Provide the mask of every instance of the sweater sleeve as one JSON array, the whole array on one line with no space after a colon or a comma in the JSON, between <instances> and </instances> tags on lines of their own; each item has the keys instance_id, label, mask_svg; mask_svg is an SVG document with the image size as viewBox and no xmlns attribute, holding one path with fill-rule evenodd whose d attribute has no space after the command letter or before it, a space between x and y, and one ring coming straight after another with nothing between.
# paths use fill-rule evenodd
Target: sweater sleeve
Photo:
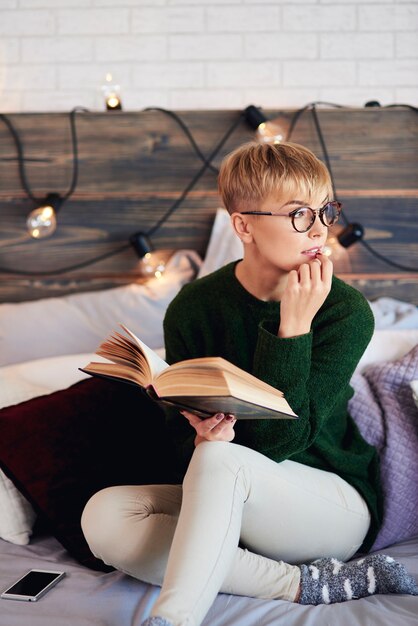
<instances>
[{"instance_id":1,"label":"sweater sleeve","mask_svg":"<svg viewBox=\"0 0 418 626\"><path fill-rule=\"evenodd\" d=\"M292 338L279 338L277 334L278 326L277 322L264 321L260 326L253 364L254 375L282 391L295 413L299 416L299 420L265 420L239 423L236 428L238 442L253 448L277 460L283 460L306 450L312 445L325 425L333 430L338 430L339 425L330 421L339 413L336 409L342 407L345 416L348 401L353 392L349 384L352 375L371 337L374 325L373 316L368 303L360 293L347 287L345 298L328 301L316 316L310 333Z\"/></svg>"}]
</instances>

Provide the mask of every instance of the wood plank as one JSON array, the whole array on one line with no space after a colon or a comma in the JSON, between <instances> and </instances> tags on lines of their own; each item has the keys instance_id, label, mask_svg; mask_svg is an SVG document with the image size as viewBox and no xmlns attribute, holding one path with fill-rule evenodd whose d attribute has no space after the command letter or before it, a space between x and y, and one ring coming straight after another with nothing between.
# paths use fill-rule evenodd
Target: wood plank
<instances>
[{"instance_id":1,"label":"wood plank","mask_svg":"<svg viewBox=\"0 0 418 626\"><path fill-rule=\"evenodd\" d=\"M414 273L408 275L387 275L387 276L379 274L373 275L343 275L339 276L346 282L360 291L371 301L375 300L382 297L389 297L413 304L418 306L418 291L417 287L418 281L418 274Z\"/></svg>"},{"instance_id":2,"label":"wood plank","mask_svg":"<svg viewBox=\"0 0 418 626\"><path fill-rule=\"evenodd\" d=\"M128 242L130 235L139 230L151 231L179 199L186 186L203 165L184 134L172 118L158 111L77 114L79 181L75 192L58 213L58 230L51 238L40 241L29 239L25 232L25 220L34 203L26 197L19 180L15 146L4 124L0 124L0 267L38 273L38 278L13 276L0 270L0 301L37 297L47 293L57 294L121 283L123 274L129 280L135 279L137 259ZM344 212L348 221L358 221L365 227L365 242L392 262L413 268L418 266L418 119L416 113L405 107L374 109L319 109L318 116L328 150L338 196L344 202ZM70 185L72 172L72 154L68 113L10 114L24 144L25 170L33 194L39 198L52 191L64 193ZM204 255L216 209L221 204L216 187L216 172L208 168L175 211L152 237L155 247L166 249L191 248ZM189 127L206 158L233 123L241 121L214 161L216 167L225 153L255 136L253 132L240 117L240 111L178 111L179 116ZM391 295L408 288L414 300L418 283L413 274L393 278L396 269L372 255L360 242L347 251L351 275L360 276L373 274L375 278L349 278L369 293L375 293L383 285ZM324 158L311 111L306 111L299 120L290 138L311 148L320 158ZM123 251L98 263L64 276L46 279L42 274L117 251L123 247ZM280 120L287 133L295 110L265 111L266 116Z\"/></svg>"},{"instance_id":3,"label":"wood plank","mask_svg":"<svg viewBox=\"0 0 418 626\"><path fill-rule=\"evenodd\" d=\"M77 117L77 127L80 163L79 191L88 192L124 190L127 184L133 190L182 189L202 165L184 134L170 118L158 112L81 113ZM318 112L337 187L352 189L418 189L416 161L418 152L418 127L416 113L407 109L327 109ZM17 114L9 116L24 142L27 176L35 195L41 197L55 186L55 190L64 192L70 183L72 171L72 155L68 115L63 113ZM179 111L179 115L189 127L204 155L208 156L229 127L240 116L238 111ZM12 192L20 187L17 169L15 148L5 127L0 125L0 175L2 193ZM291 137L293 141L304 143L321 157L321 148L311 114L307 111L300 119ZM237 145L254 137L252 131L243 120L214 161L217 166L224 154ZM283 123L284 131L288 130L294 111L266 111L267 116L275 116ZM201 189L213 189L214 176L205 176L200 183Z\"/></svg>"},{"instance_id":4,"label":"wood plank","mask_svg":"<svg viewBox=\"0 0 418 626\"><path fill-rule=\"evenodd\" d=\"M17 278L13 277L2 277L1 290L2 302L19 302L36 300L40 298L61 296L66 295L114 288L133 283L144 284L145 278L134 270L121 273L100 273L76 274L66 277ZM381 297L390 297L414 304L418 307L418 274L404 275L395 274L391 275L379 274L348 274L340 273L340 278L360 291L371 301Z\"/></svg>"}]
</instances>

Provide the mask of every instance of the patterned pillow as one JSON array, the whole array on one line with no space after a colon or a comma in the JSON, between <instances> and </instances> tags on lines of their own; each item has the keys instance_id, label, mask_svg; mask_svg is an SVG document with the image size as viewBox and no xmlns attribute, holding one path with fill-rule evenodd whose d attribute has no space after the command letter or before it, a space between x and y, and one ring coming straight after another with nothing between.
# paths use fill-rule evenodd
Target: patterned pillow
<instances>
[{"instance_id":1,"label":"patterned pillow","mask_svg":"<svg viewBox=\"0 0 418 626\"><path fill-rule=\"evenodd\" d=\"M350 412L365 439L379 450L381 462L381 474L385 500L384 517L382 526L372 549L380 549L418 534L418 409L414 402L410 383L418 378L418 345L398 360L368 367L362 374L356 373L350 382L356 391L349 405Z\"/></svg>"}]
</instances>

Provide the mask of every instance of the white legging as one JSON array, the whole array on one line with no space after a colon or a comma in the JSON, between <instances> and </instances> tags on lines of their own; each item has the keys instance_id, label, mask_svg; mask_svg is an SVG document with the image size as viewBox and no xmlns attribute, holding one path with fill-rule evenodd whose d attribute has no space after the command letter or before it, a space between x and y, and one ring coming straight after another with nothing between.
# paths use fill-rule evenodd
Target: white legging
<instances>
[{"instance_id":1,"label":"white legging","mask_svg":"<svg viewBox=\"0 0 418 626\"><path fill-rule=\"evenodd\" d=\"M106 563L141 580L163 587L151 614L164 617L176 626L199 626L219 591L261 598L295 600L300 584L300 569L291 564L308 562L325 555L347 560L359 549L369 528L370 516L365 502L355 489L337 475L290 461L277 463L250 449L236 444L221 442L202 442L195 450L182 486L176 485L116 486L99 491L88 502L82 515L82 529L92 552Z\"/></svg>"}]
</instances>

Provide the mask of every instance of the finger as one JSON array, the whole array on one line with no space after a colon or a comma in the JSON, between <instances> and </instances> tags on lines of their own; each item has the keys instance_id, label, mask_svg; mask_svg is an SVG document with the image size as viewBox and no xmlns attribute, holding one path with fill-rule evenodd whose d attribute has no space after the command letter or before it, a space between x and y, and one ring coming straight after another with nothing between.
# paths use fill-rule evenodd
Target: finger
<instances>
[{"instance_id":1,"label":"finger","mask_svg":"<svg viewBox=\"0 0 418 626\"><path fill-rule=\"evenodd\" d=\"M218 416L220 417L214 416L217 420L215 422L213 417L204 419L189 411L183 410L179 412L181 412L183 416L187 419L190 425L198 432L205 432L211 428L219 422L219 420L223 418L223 415ZM202 428L202 424L206 425Z\"/></svg>"},{"instance_id":2,"label":"finger","mask_svg":"<svg viewBox=\"0 0 418 626\"><path fill-rule=\"evenodd\" d=\"M219 432L228 427L236 421L236 420L235 416L229 413L225 414L217 414L215 417L217 421L210 430L214 431Z\"/></svg>"},{"instance_id":3,"label":"finger","mask_svg":"<svg viewBox=\"0 0 418 626\"><path fill-rule=\"evenodd\" d=\"M299 281L301 284L305 284L311 281L311 272L310 267L308 263L303 263L299 268Z\"/></svg>"},{"instance_id":4,"label":"finger","mask_svg":"<svg viewBox=\"0 0 418 626\"><path fill-rule=\"evenodd\" d=\"M202 421L202 419L209 420L214 418L217 417L217 419L222 419L216 416L222 416L223 418L223 414L219 413L217 413L211 416L206 417L202 417L190 411L188 411L183 409L179 411L181 412L180 413L188 419L192 419L196 418L200 421Z\"/></svg>"},{"instance_id":5,"label":"finger","mask_svg":"<svg viewBox=\"0 0 418 626\"><path fill-rule=\"evenodd\" d=\"M312 280L313 284L317 284L321 281L322 269L322 264L320 259L318 258L314 258L309 264L310 273Z\"/></svg>"},{"instance_id":6,"label":"finger","mask_svg":"<svg viewBox=\"0 0 418 626\"><path fill-rule=\"evenodd\" d=\"M219 433L228 428L235 423L236 419L234 415L227 413L229 414L218 414L215 416L217 421L210 430L211 432L215 433ZM220 420L218 416L222 416Z\"/></svg>"},{"instance_id":7,"label":"finger","mask_svg":"<svg viewBox=\"0 0 418 626\"><path fill-rule=\"evenodd\" d=\"M180 413L188 419L192 418L197 417L195 414L189 411L185 410L181 410Z\"/></svg>"},{"instance_id":8,"label":"finger","mask_svg":"<svg viewBox=\"0 0 418 626\"><path fill-rule=\"evenodd\" d=\"M205 436L209 433L216 432L222 429L222 425L226 416L222 413L218 413L211 417L200 421L200 423L194 426L198 434Z\"/></svg>"},{"instance_id":9,"label":"finger","mask_svg":"<svg viewBox=\"0 0 418 626\"><path fill-rule=\"evenodd\" d=\"M231 441L235 437L234 426L236 422L236 418L232 415L228 415L215 427L206 433L204 436L207 440L216 441Z\"/></svg>"},{"instance_id":10,"label":"finger","mask_svg":"<svg viewBox=\"0 0 418 626\"><path fill-rule=\"evenodd\" d=\"M200 417L193 413L189 411L180 411L184 417L188 420L190 424L194 426L194 425L199 423L203 420Z\"/></svg>"},{"instance_id":11,"label":"finger","mask_svg":"<svg viewBox=\"0 0 418 626\"><path fill-rule=\"evenodd\" d=\"M298 284L299 280L299 275L298 270L294 269L289 272L287 279L287 287L291 289L291 288L296 286Z\"/></svg>"},{"instance_id":12,"label":"finger","mask_svg":"<svg viewBox=\"0 0 418 626\"><path fill-rule=\"evenodd\" d=\"M321 265L321 272L322 278L325 282L330 283L332 279L333 271L333 264L331 260L328 256L324 255L320 255Z\"/></svg>"}]
</instances>

